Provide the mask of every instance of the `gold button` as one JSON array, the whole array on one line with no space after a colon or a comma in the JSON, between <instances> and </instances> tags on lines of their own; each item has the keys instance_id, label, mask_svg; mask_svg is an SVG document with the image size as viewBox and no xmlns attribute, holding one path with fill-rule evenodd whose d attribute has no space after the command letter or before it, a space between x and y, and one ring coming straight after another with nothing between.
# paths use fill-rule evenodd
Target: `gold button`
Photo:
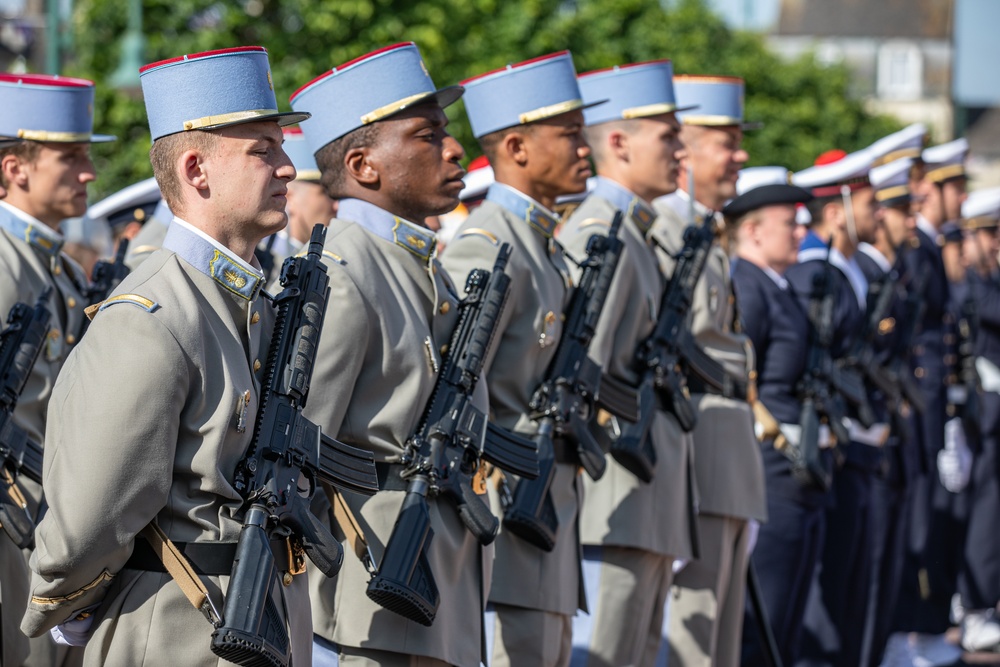
<instances>
[{"instance_id":1,"label":"gold button","mask_svg":"<svg viewBox=\"0 0 1000 667\"><path fill-rule=\"evenodd\" d=\"M75 344L76 340L75 336L69 333L66 337L66 342L71 345Z\"/></svg>"},{"instance_id":2,"label":"gold button","mask_svg":"<svg viewBox=\"0 0 1000 667\"><path fill-rule=\"evenodd\" d=\"M450 310L450 303L446 301L441 304L439 308L439 312L443 315L447 314Z\"/></svg>"},{"instance_id":3,"label":"gold button","mask_svg":"<svg viewBox=\"0 0 1000 667\"><path fill-rule=\"evenodd\" d=\"M282 581L283 585L287 587L291 585L293 581L293 575L288 572L283 573Z\"/></svg>"},{"instance_id":4,"label":"gold button","mask_svg":"<svg viewBox=\"0 0 1000 667\"><path fill-rule=\"evenodd\" d=\"M258 359L254 361L253 366L253 371L255 372L259 371L261 367L261 363L259 359Z\"/></svg>"},{"instance_id":5,"label":"gold button","mask_svg":"<svg viewBox=\"0 0 1000 667\"><path fill-rule=\"evenodd\" d=\"M923 378L925 375L925 369L921 367L917 367L914 371L914 373L915 377L919 378Z\"/></svg>"},{"instance_id":6,"label":"gold button","mask_svg":"<svg viewBox=\"0 0 1000 667\"><path fill-rule=\"evenodd\" d=\"M76 305L76 301L73 297L69 297L67 300L67 306L70 308L74 308Z\"/></svg>"},{"instance_id":7,"label":"gold button","mask_svg":"<svg viewBox=\"0 0 1000 667\"><path fill-rule=\"evenodd\" d=\"M58 276L62 273L62 269L61 266L57 265L53 268L53 273Z\"/></svg>"},{"instance_id":8,"label":"gold button","mask_svg":"<svg viewBox=\"0 0 1000 667\"><path fill-rule=\"evenodd\" d=\"M448 344L445 344L441 346L440 351L441 356L444 357L447 353L449 348Z\"/></svg>"},{"instance_id":9,"label":"gold button","mask_svg":"<svg viewBox=\"0 0 1000 667\"><path fill-rule=\"evenodd\" d=\"M259 312L255 312L252 314L251 321L250 319L251 324L256 324L260 321L260 316Z\"/></svg>"}]
</instances>

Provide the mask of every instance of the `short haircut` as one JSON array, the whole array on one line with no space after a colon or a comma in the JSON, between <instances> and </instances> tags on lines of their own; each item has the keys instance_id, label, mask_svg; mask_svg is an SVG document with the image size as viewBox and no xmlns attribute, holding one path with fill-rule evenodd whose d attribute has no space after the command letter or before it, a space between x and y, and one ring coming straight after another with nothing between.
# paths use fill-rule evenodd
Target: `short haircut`
<instances>
[{"instance_id":1,"label":"short haircut","mask_svg":"<svg viewBox=\"0 0 1000 667\"><path fill-rule=\"evenodd\" d=\"M812 221L809 226L811 227L821 222L825 206L832 203L843 204L843 195L839 194L823 197L816 197L805 204L810 214Z\"/></svg>"},{"instance_id":2,"label":"short haircut","mask_svg":"<svg viewBox=\"0 0 1000 667\"><path fill-rule=\"evenodd\" d=\"M23 141L4 148L0 148L0 162L8 155L16 156L20 162L29 163L33 163L37 158L41 148L41 143L34 141ZM0 172L0 186L6 188L10 187L5 175L1 170Z\"/></svg>"},{"instance_id":3,"label":"short haircut","mask_svg":"<svg viewBox=\"0 0 1000 667\"><path fill-rule=\"evenodd\" d=\"M629 120L615 120L584 127L584 136L590 147L593 161L598 166L602 164L607 157L607 138L610 133L617 130L630 135L635 132L638 124Z\"/></svg>"},{"instance_id":4,"label":"short haircut","mask_svg":"<svg viewBox=\"0 0 1000 667\"><path fill-rule=\"evenodd\" d=\"M167 135L154 141L150 150L150 160L155 178L160 189L163 198L172 211L176 212L180 210L181 191L181 182L176 169L176 163L181 154L188 150L195 149L207 154L215 149L218 137L212 131L192 130Z\"/></svg>"},{"instance_id":5,"label":"short haircut","mask_svg":"<svg viewBox=\"0 0 1000 667\"><path fill-rule=\"evenodd\" d=\"M502 129L484 135L478 139L479 144L484 154L491 164L495 163L501 145L506 136L513 132L518 132L525 135L530 134L534 131L536 125L530 124L524 124Z\"/></svg>"},{"instance_id":6,"label":"short haircut","mask_svg":"<svg viewBox=\"0 0 1000 667\"><path fill-rule=\"evenodd\" d=\"M328 143L315 153L316 163L321 173L320 184L328 196L335 199L340 199L347 195L345 188L347 177L345 158L351 150L372 146L377 142L380 130L380 124L376 122L358 128Z\"/></svg>"}]
</instances>

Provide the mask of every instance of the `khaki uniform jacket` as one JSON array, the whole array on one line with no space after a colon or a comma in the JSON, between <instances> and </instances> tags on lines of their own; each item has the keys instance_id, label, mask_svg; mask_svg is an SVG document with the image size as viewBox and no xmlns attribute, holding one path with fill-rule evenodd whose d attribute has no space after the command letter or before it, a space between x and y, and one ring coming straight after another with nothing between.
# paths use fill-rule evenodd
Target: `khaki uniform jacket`
<instances>
[{"instance_id":1,"label":"khaki uniform jacket","mask_svg":"<svg viewBox=\"0 0 1000 667\"><path fill-rule=\"evenodd\" d=\"M342 200L340 213L358 223L334 218L329 225L324 255L329 266L331 293L319 347L306 415L339 440L374 452L377 461L384 462L398 457L418 424L432 391L441 362L441 347L447 344L457 320L457 296L452 282L431 256L437 242L432 233L359 200ZM343 568L335 579L314 577L311 592L315 633L340 645L429 657L462 667L480 665L484 579L487 583L493 548L481 549L449 500L441 499L428 502L433 536L428 552L430 565L441 599L434 624L428 628L379 606L365 595L370 576L347 542ZM405 494L401 491L381 491L371 498L345 492L345 499L362 528L376 563L380 563ZM382 231L382 237L362 225Z\"/></svg>"},{"instance_id":2,"label":"khaki uniform jacket","mask_svg":"<svg viewBox=\"0 0 1000 667\"><path fill-rule=\"evenodd\" d=\"M154 520L172 541L236 542L242 524L233 518L243 501L231 484L236 465L251 443L259 398L261 369L273 323L273 308L257 294L261 280L218 245L214 245L176 220L163 248L127 277L97 314L83 342L68 360L53 392L44 463L44 479L49 509L36 531L36 550L32 557L31 600L21 628L34 637L94 606L92 632L85 654L85 665L224 665L210 650L211 624L190 604L170 575L125 568L138 532ZM277 583L275 596L290 628L290 641L296 665L312 661L307 576L299 575L288 588ZM217 609L222 610L229 577L202 576Z\"/></svg>"},{"instance_id":3,"label":"khaki uniform jacket","mask_svg":"<svg viewBox=\"0 0 1000 667\"><path fill-rule=\"evenodd\" d=\"M468 218L443 254L443 264L461 285L472 269L492 266L503 242L513 247L505 272L511 279L509 296L487 365L492 419L499 425L531 437L537 432L537 424L528 418L530 397L546 375L562 334L562 314L568 301L570 276L560 247L551 239L557 218L544 212L536 202L531 223L488 197ZM582 489L575 464L558 463L551 491L560 526L553 552L544 551L503 530L498 537L490 598L492 602L569 615L586 605L580 579L580 548L577 521ZM514 198L515 205L532 203L526 197L509 188L504 195ZM516 477L507 475L512 487ZM498 498L494 498L494 508L499 508Z\"/></svg>"},{"instance_id":4,"label":"khaki uniform jacket","mask_svg":"<svg viewBox=\"0 0 1000 667\"><path fill-rule=\"evenodd\" d=\"M696 494L691 473L692 445L690 436L682 432L674 418L663 411L658 411L649 430L657 457L653 480L646 485L608 456L608 470L597 483L585 478L585 498L581 525L584 545L606 545L637 548L664 556L689 559L695 550L693 517ZM655 328L664 282L656 263L656 257L635 217L626 215L620 234L624 248L591 348L591 358L604 367L604 372L635 387L640 379L634 365L635 351ZM585 257L587 241L594 234L606 234L617 208L607 199L591 194L570 217L560 236L567 253L578 260Z\"/></svg>"},{"instance_id":5,"label":"khaki uniform jacket","mask_svg":"<svg viewBox=\"0 0 1000 667\"><path fill-rule=\"evenodd\" d=\"M712 394L693 394L699 422L693 433L696 453L695 466L701 513L765 521L767 516L763 466L759 444L754 434L752 414L749 403ZM747 335L733 330L738 328L735 295L731 281L729 257L717 242L712 247L706 266L694 292L690 318L691 334L709 356L721 364L735 377L746 378L755 369L752 348ZM664 276L671 276L676 262L664 249L676 254L683 245L683 232L690 222L677 211L687 209L689 198L675 193L653 203L659 215L649 233L657 242L657 253ZM707 212L698 204L701 217Z\"/></svg>"},{"instance_id":6,"label":"khaki uniform jacket","mask_svg":"<svg viewBox=\"0 0 1000 667\"><path fill-rule=\"evenodd\" d=\"M40 230L44 224L22 215L15 215L7 205L0 205L0 328L6 327L9 310L19 302L33 307L44 290L52 286L53 292L48 301L50 333L17 404L13 418L37 443L43 443L49 401L56 378L67 356L80 338L86 305L83 293L87 283L83 270L59 250L59 244ZM0 532L0 664L20 665L28 651L28 639L19 631L20 619L27 603L29 574L24 553L15 547L5 532ZM17 484L25 494L31 515L36 518L42 489L26 477L20 477Z\"/></svg>"}]
</instances>

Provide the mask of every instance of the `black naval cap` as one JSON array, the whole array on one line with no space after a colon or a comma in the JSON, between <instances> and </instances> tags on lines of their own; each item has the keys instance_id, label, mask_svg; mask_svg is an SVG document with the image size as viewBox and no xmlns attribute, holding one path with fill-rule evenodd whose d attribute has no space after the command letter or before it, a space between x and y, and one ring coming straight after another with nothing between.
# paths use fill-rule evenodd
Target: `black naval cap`
<instances>
[{"instance_id":1,"label":"black naval cap","mask_svg":"<svg viewBox=\"0 0 1000 667\"><path fill-rule=\"evenodd\" d=\"M726 217L737 218L757 209L773 205L805 203L813 199L813 195L805 189L792 185L779 183L764 185L749 190L733 199L721 211Z\"/></svg>"}]
</instances>

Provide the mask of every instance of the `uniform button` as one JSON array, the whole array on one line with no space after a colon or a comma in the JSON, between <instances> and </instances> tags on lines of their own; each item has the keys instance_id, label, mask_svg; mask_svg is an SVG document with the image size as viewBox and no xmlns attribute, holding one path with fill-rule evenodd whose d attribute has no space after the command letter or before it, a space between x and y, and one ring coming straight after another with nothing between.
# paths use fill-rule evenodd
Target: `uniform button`
<instances>
[{"instance_id":1,"label":"uniform button","mask_svg":"<svg viewBox=\"0 0 1000 667\"><path fill-rule=\"evenodd\" d=\"M66 337L66 342L71 345L75 344L76 340L75 336L69 333Z\"/></svg>"},{"instance_id":2,"label":"uniform button","mask_svg":"<svg viewBox=\"0 0 1000 667\"><path fill-rule=\"evenodd\" d=\"M432 266L432 273L435 275L437 275L439 270L437 265L435 264L433 265Z\"/></svg>"},{"instance_id":3,"label":"uniform button","mask_svg":"<svg viewBox=\"0 0 1000 667\"><path fill-rule=\"evenodd\" d=\"M447 353L449 348L448 344L445 344L441 346L440 351L441 356L444 357Z\"/></svg>"},{"instance_id":4,"label":"uniform button","mask_svg":"<svg viewBox=\"0 0 1000 667\"><path fill-rule=\"evenodd\" d=\"M62 271L62 270L61 266L57 265L53 268L53 274L59 276L57 275L61 275Z\"/></svg>"},{"instance_id":5,"label":"uniform button","mask_svg":"<svg viewBox=\"0 0 1000 667\"><path fill-rule=\"evenodd\" d=\"M260 316L259 312L255 312L252 314L251 321L250 319L251 324L256 324L260 321Z\"/></svg>"},{"instance_id":6,"label":"uniform button","mask_svg":"<svg viewBox=\"0 0 1000 667\"><path fill-rule=\"evenodd\" d=\"M253 363L253 371L255 372L259 371L261 367L261 363L259 359L256 359Z\"/></svg>"},{"instance_id":7,"label":"uniform button","mask_svg":"<svg viewBox=\"0 0 1000 667\"><path fill-rule=\"evenodd\" d=\"M74 308L76 305L76 301L73 297L69 297L67 300L67 306L70 308Z\"/></svg>"},{"instance_id":8,"label":"uniform button","mask_svg":"<svg viewBox=\"0 0 1000 667\"><path fill-rule=\"evenodd\" d=\"M923 378L925 375L925 369L922 367L917 367L914 371L914 373L915 377L919 378Z\"/></svg>"},{"instance_id":9,"label":"uniform button","mask_svg":"<svg viewBox=\"0 0 1000 667\"><path fill-rule=\"evenodd\" d=\"M447 314L450 310L450 303L446 301L441 304L439 308L439 313L443 315Z\"/></svg>"}]
</instances>

